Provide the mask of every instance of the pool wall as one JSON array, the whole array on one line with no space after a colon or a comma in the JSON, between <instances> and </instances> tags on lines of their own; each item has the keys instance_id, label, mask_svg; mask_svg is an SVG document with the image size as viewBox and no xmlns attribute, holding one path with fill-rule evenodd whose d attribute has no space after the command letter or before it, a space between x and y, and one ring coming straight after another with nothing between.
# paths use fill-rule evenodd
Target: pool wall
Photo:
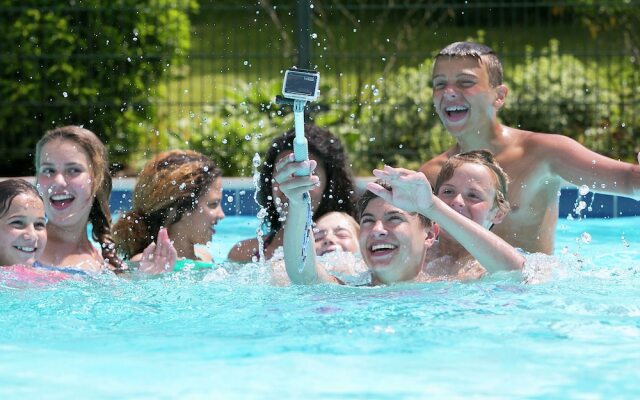
<instances>
[{"instance_id":1,"label":"pool wall","mask_svg":"<svg viewBox=\"0 0 640 400\"><path fill-rule=\"evenodd\" d=\"M254 192L253 183L250 178L223 178L223 208L226 215L257 215L258 207L254 200ZM594 194L590 193L582 198L591 208L590 212L585 210L582 214L592 218L610 218L632 216L640 216L640 202L630 198L601 194ZM112 212L124 211L129 209L131 204L131 192L136 180L132 178L114 179L113 191L111 198L111 208ZM561 190L559 202L559 216L564 218L571 214L577 216L574 211L578 197L578 190L574 187L566 187ZM357 182L358 189L362 189L369 179L359 178Z\"/></svg>"}]
</instances>

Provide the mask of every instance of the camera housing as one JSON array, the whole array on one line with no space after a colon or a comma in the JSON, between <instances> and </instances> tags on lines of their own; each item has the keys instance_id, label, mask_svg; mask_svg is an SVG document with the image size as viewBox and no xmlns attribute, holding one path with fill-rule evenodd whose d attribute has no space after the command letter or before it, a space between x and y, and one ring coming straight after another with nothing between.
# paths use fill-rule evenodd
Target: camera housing
<instances>
[{"instance_id":1,"label":"camera housing","mask_svg":"<svg viewBox=\"0 0 640 400\"><path fill-rule=\"evenodd\" d=\"M298 69L287 69L285 73L282 91L284 97L295 100L310 101L317 99L320 93L319 88L320 75L317 71Z\"/></svg>"}]
</instances>

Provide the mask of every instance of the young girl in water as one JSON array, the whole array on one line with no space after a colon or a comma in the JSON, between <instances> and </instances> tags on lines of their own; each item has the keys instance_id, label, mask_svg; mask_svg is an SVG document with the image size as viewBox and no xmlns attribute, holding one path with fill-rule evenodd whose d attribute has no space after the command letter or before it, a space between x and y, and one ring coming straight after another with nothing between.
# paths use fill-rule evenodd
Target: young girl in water
<instances>
[{"instance_id":1,"label":"young girl in water","mask_svg":"<svg viewBox=\"0 0 640 400\"><path fill-rule=\"evenodd\" d=\"M66 279L68 275L55 271L50 271L33 267L34 263L42 254L47 242L46 221L43 201L35 187L25 180L19 179L8 179L0 182L0 282L7 284L31 282L32 283L51 283Z\"/></svg>"},{"instance_id":2,"label":"young girl in water","mask_svg":"<svg viewBox=\"0 0 640 400\"><path fill-rule=\"evenodd\" d=\"M140 268L152 273L162 272L173 268L178 256L177 270L187 266L196 267L211 266L212 258L210 254L194 246L208 243L215 232L215 225L225 217L221 204L222 192L222 184L221 171L212 160L200 153L188 150L171 150L160 154L146 164L140 174L133 192L132 210L122 215L114 227L114 237L118 251L127 259L134 262L141 261ZM166 268L158 270L152 265L147 267L144 262L144 255L153 251L161 253L167 260L163 264ZM153 260L158 257L146 257Z\"/></svg>"},{"instance_id":3,"label":"young girl in water","mask_svg":"<svg viewBox=\"0 0 640 400\"><path fill-rule=\"evenodd\" d=\"M88 273L99 273L106 269L116 272L124 272L128 267L116 256L111 235L111 217L109 207L109 199L112 187L112 181L108 170L107 153L104 145L92 131L76 126L65 126L48 131L37 143L35 159L37 186L43 198L48 219L47 229L48 243L38 261L43 265ZM87 225L92 223L92 237L100 246L101 251L97 251L87 236Z\"/></svg>"}]
</instances>

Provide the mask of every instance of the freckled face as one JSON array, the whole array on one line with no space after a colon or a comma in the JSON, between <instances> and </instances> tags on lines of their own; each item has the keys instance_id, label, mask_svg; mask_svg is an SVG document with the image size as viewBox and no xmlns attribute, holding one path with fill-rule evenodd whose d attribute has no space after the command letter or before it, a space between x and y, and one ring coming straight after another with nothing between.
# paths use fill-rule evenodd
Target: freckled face
<instances>
[{"instance_id":1,"label":"freckled face","mask_svg":"<svg viewBox=\"0 0 640 400\"><path fill-rule=\"evenodd\" d=\"M51 224L61 226L67 226L81 223L86 224L94 200L93 187L93 176L90 161L84 151L76 144L70 141L57 139L47 143L42 147L41 156L38 164L37 179L38 188L44 200L47 215Z\"/></svg>"},{"instance_id":2,"label":"freckled face","mask_svg":"<svg viewBox=\"0 0 640 400\"><path fill-rule=\"evenodd\" d=\"M47 240L45 215L43 202L32 195L20 194L13 199L8 210L0 219L0 265L4 266L11 265L32 265L43 253Z\"/></svg>"},{"instance_id":3,"label":"freckled face","mask_svg":"<svg viewBox=\"0 0 640 400\"><path fill-rule=\"evenodd\" d=\"M442 184L438 191L437 196L450 207L459 213L483 226L488 229L492 224L500 222L498 219L498 209L495 201L496 195L496 182L489 168L482 165L471 163L464 163L456 168L451 178Z\"/></svg>"}]
</instances>

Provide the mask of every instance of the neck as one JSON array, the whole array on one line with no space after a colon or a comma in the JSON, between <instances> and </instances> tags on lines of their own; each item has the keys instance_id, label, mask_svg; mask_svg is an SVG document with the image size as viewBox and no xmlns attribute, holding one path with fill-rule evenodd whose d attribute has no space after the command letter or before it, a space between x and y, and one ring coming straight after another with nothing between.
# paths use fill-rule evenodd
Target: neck
<instances>
[{"instance_id":1,"label":"neck","mask_svg":"<svg viewBox=\"0 0 640 400\"><path fill-rule=\"evenodd\" d=\"M445 254L453 258L454 261L448 266L452 268L451 269L450 273L454 273L457 272L457 262L465 258L470 257L470 253L457 241L451 238L445 233L441 232L438 242L438 250L441 255Z\"/></svg>"},{"instance_id":2,"label":"neck","mask_svg":"<svg viewBox=\"0 0 640 400\"><path fill-rule=\"evenodd\" d=\"M194 247L193 244L192 244L184 242L182 243L174 243L174 246L176 250L178 259L179 258L184 258L192 260L196 260L198 259L195 253Z\"/></svg>"},{"instance_id":3,"label":"neck","mask_svg":"<svg viewBox=\"0 0 640 400\"><path fill-rule=\"evenodd\" d=\"M457 149L461 152L465 152L480 149L487 149L495 153L499 150L503 148L508 138L509 134L508 128L502 125L496 120L485 125L463 134L457 137Z\"/></svg>"},{"instance_id":4,"label":"neck","mask_svg":"<svg viewBox=\"0 0 640 400\"><path fill-rule=\"evenodd\" d=\"M48 225L47 230L48 238L45 250L39 260L45 264L57 266L74 266L83 269L94 270L99 271L102 263L101 256L93 246L86 234L86 224L82 229L61 227Z\"/></svg>"}]
</instances>

